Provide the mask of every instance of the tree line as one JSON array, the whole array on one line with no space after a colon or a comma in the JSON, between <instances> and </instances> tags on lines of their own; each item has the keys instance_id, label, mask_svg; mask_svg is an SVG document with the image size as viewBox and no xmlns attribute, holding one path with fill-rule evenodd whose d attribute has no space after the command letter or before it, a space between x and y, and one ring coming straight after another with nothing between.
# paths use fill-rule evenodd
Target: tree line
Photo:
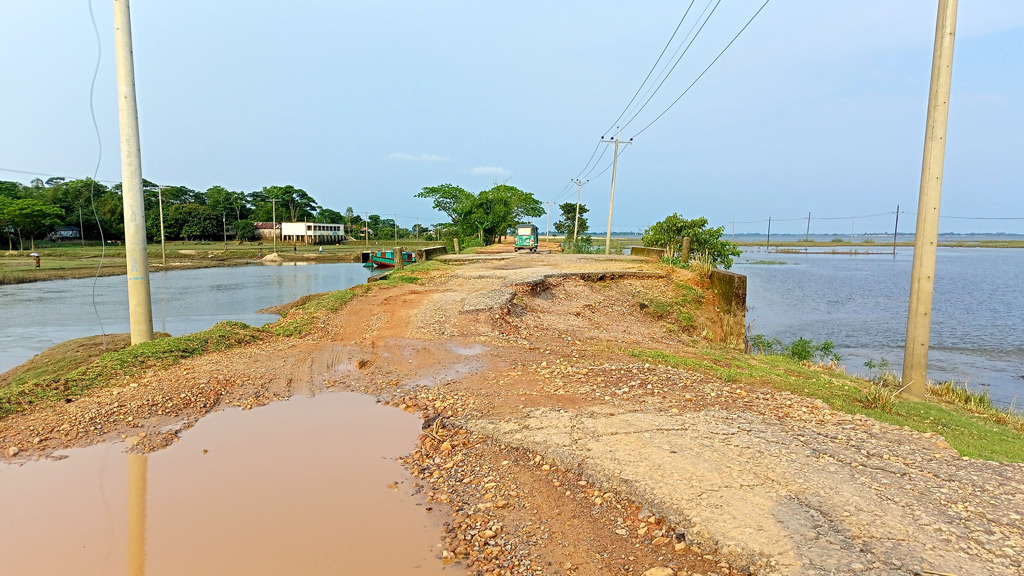
<instances>
[{"instance_id":1,"label":"tree line","mask_svg":"<svg viewBox=\"0 0 1024 576\"><path fill-rule=\"evenodd\" d=\"M220 240L227 230L238 242L255 240L257 236L254 222L319 222L345 225L347 233L358 238L363 236L391 238L397 233L399 237L425 234L429 230L418 225L410 229L396 227L395 220L370 213L365 220L350 207L343 212L322 206L306 191L291 185L267 186L252 192L233 191L218 185L201 191L178 185L161 186L143 179L147 237L153 242L160 239L160 209L162 204L165 239L170 240ZM34 179L27 185L17 182L0 180L0 241L6 240L9 250L24 248L27 242L33 249L35 241L64 226L80 227L83 237L92 240L107 240L124 240L123 206L121 184L109 186L89 178L73 180L53 176L46 180Z\"/></svg>"}]
</instances>

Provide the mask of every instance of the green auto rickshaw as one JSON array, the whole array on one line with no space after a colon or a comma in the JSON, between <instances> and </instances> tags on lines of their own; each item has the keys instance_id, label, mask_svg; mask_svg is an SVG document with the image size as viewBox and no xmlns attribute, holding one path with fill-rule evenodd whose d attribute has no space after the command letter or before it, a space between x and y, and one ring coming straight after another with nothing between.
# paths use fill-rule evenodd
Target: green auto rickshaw
<instances>
[{"instance_id":1,"label":"green auto rickshaw","mask_svg":"<svg viewBox=\"0 0 1024 576\"><path fill-rule=\"evenodd\" d=\"M534 225L523 224L516 227L516 233L514 249L517 253L520 250L529 250L536 253L539 243L538 232L538 228Z\"/></svg>"}]
</instances>

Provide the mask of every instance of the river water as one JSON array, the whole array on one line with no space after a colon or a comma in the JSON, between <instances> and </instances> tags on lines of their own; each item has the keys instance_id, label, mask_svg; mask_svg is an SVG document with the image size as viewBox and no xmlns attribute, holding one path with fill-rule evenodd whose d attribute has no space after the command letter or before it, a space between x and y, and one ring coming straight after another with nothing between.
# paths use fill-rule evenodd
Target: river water
<instances>
[{"instance_id":1,"label":"river water","mask_svg":"<svg viewBox=\"0 0 1024 576\"><path fill-rule=\"evenodd\" d=\"M257 310L293 301L304 295L347 288L364 282L370 273L359 264L334 264L286 265L261 265L153 272L150 279L155 330L177 335L201 331L222 320L235 320L258 326L277 319L275 315L257 314ZM95 279L61 280L0 286L0 309L3 319L0 325L0 372L4 372L57 343L76 338L99 334L104 333L124 333L129 331L127 308L127 285L123 275Z\"/></svg>"},{"instance_id":2,"label":"river water","mask_svg":"<svg viewBox=\"0 0 1024 576\"><path fill-rule=\"evenodd\" d=\"M778 338L787 343L801 337L815 341L832 340L849 373L868 374L864 361L885 359L897 373L902 369L913 249L900 247L895 258L890 254L862 255L765 253L764 249L745 251L732 270L748 277L748 321L752 333ZM1024 249L940 248L937 259L928 373L930 380L966 382L970 388L987 391L995 403L1022 408L1024 393Z\"/></svg>"}]
</instances>

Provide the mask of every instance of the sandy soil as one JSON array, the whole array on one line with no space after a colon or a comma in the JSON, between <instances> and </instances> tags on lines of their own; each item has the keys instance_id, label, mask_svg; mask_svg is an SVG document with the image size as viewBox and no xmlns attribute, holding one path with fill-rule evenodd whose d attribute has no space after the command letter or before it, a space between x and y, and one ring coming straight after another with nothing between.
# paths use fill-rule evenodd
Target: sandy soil
<instances>
[{"instance_id":1,"label":"sandy soil","mask_svg":"<svg viewBox=\"0 0 1024 576\"><path fill-rule=\"evenodd\" d=\"M222 406L253 408L296 394L313 395L340 388L372 394L399 408L422 413L425 428L418 448L404 461L426 484L425 497L452 512L441 537L444 561L458 561L470 574L687 574L1021 574L1024 466L961 462L941 439L834 414L818 402L639 362L628 351L638 348L688 352L721 335L711 297L705 301L693 330L681 330L643 312L637 302L693 278L630 258L501 253L453 258L451 269L412 286L374 287L339 311L323 315L302 339L273 338L252 346L196 358L60 405L41 406L0 422L0 444L12 460L43 457L65 447L128 439L135 450L156 450L175 442L199 417ZM957 497L935 495L942 485L927 479L958 478Z\"/></svg>"}]
</instances>

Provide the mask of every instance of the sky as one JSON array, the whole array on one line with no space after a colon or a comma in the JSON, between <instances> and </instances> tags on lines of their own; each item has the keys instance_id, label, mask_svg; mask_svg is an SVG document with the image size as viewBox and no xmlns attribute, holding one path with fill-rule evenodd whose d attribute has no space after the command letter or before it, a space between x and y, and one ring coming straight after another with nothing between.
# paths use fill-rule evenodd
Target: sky
<instances>
[{"instance_id":1,"label":"sky","mask_svg":"<svg viewBox=\"0 0 1024 576\"><path fill-rule=\"evenodd\" d=\"M446 220L415 194L425 187L448 182L476 192L504 182L532 193L544 203L576 201L573 179L583 175L582 202L591 209L591 230L605 231L611 186L612 146L604 144L623 125L616 175L613 231L638 231L674 212L737 232L763 232L770 215L773 233L804 233L811 212L811 233L891 231L897 206L901 209L899 232L913 232L919 188L937 0L771 1L696 83L698 76L760 8L764 0L696 0L680 26L689 2L578 0L549 2L294 1L133 2L132 25L144 178L204 190L215 184L246 192L288 183L306 190L325 207L397 216L401 226ZM98 45L87 0L0 3L0 179L28 182L37 175L121 180L111 1L93 0ZM1024 3L1019 0L960 2L951 95L940 232L1024 232ZM669 75L664 66L684 41L690 46ZM664 48L666 54L650 76L662 85L642 84ZM92 93L99 143L89 109ZM617 119L637 93L637 101L622 119ZM99 48L99 72L91 92Z\"/></svg>"}]
</instances>

